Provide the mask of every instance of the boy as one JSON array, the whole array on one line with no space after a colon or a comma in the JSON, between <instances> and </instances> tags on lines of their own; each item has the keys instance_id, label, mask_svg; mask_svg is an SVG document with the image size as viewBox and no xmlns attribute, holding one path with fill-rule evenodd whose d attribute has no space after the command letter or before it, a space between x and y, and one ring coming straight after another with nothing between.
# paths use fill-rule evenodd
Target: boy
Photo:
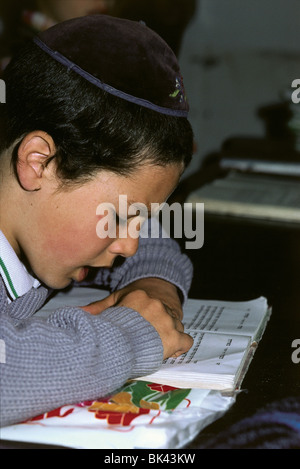
<instances>
[{"instance_id":1,"label":"boy","mask_svg":"<svg viewBox=\"0 0 300 469\"><path fill-rule=\"evenodd\" d=\"M118 388L128 379L148 374L158 369L164 358L186 352L192 344L192 338L183 332L181 299L186 298L192 275L190 260L180 253L177 243L169 239L145 236L140 239L130 236L130 223L142 224L145 220L143 212L123 217L118 208L119 195L126 195L129 202L137 207L163 203L173 191L192 153L193 136L187 117L188 108L176 58L167 45L143 24L99 15L74 19L50 28L29 44L9 65L4 76L7 88L6 105L1 105L0 212L0 300L1 340L5 345L5 363L1 363L1 426L19 422L62 405L96 399ZM48 289L63 289L72 282L84 282L109 287L112 292L108 298L82 308L66 307L55 310L46 321L33 316L48 297ZM97 215L97 207L107 202L118 222L116 236L100 237L95 228L103 215ZM126 259L118 265L114 262L117 257Z\"/></svg>"}]
</instances>

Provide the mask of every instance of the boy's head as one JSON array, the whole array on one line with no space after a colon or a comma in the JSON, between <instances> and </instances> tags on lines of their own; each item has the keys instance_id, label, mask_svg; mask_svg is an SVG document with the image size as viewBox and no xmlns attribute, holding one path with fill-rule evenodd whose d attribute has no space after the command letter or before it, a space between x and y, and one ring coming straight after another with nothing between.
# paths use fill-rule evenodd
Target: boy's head
<instances>
[{"instance_id":1,"label":"boy's head","mask_svg":"<svg viewBox=\"0 0 300 469\"><path fill-rule=\"evenodd\" d=\"M44 283L54 288L64 288L72 280L83 280L90 267L111 266L117 256L127 257L135 254L139 240L128 231L130 227L140 226L146 215L139 212L139 206L150 207L152 203L162 204L174 190L184 167L191 159L193 139L191 127L186 117L188 109L175 56L166 44L143 24L101 16L91 16L58 25L43 33L38 40L29 44L10 64L5 72L6 90L6 104L0 107L2 129L0 167L3 179L0 189L0 228L24 263ZM106 217L97 208L109 203L108 215L117 221L116 236L100 236L97 228ZM130 205L137 210L122 219L119 202L119 195L125 195Z\"/></svg>"},{"instance_id":2,"label":"boy's head","mask_svg":"<svg viewBox=\"0 0 300 469\"><path fill-rule=\"evenodd\" d=\"M171 50L161 38L143 24L102 15L95 15L72 20L55 26L44 32L24 49L7 68L4 79L6 83L6 105L1 107L4 128L0 150L12 147L13 163L16 167L18 145L25 135L35 130L41 130L52 136L56 149L57 170L64 183L86 179L99 169L107 169L122 174L128 174L146 160L162 165L181 162L188 165L192 152L192 132L187 118L188 108L177 59Z\"/></svg>"}]
</instances>

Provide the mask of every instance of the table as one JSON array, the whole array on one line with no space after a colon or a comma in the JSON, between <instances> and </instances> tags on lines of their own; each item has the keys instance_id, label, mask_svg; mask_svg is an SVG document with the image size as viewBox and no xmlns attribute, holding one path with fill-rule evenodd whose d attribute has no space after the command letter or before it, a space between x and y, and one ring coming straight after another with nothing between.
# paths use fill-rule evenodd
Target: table
<instances>
[{"instance_id":1,"label":"table","mask_svg":"<svg viewBox=\"0 0 300 469\"><path fill-rule=\"evenodd\" d=\"M194 264L195 273L189 297L235 301L251 299L261 295L265 296L273 307L272 316L242 384L242 392L238 394L236 402L224 417L215 422L201 432L197 438L188 447L195 448L209 437L214 437L221 431L244 418L250 416L259 409L274 401L293 396L300 396L300 364L293 363L291 355L294 349L290 346L294 340L300 338L300 226L278 225L234 218L205 216L205 236L204 245L199 251L186 251Z\"/></svg>"}]
</instances>

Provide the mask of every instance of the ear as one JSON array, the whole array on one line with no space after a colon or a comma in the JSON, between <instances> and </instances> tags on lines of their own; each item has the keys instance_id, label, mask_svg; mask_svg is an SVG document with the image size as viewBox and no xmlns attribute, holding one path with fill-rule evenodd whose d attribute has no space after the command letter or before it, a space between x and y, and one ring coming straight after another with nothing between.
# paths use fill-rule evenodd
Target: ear
<instances>
[{"instance_id":1,"label":"ear","mask_svg":"<svg viewBox=\"0 0 300 469\"><path fill-rule=\"evenodd\" d=\"M56 154L56 150L54 142L51 136L45 132L41 131L35 131L26 135L19 146L18 151L17 172L19 183L21 184L22 188L28 191L36 191L40 189L45 173L47 160Z\"/></svg>"}]
</instances>

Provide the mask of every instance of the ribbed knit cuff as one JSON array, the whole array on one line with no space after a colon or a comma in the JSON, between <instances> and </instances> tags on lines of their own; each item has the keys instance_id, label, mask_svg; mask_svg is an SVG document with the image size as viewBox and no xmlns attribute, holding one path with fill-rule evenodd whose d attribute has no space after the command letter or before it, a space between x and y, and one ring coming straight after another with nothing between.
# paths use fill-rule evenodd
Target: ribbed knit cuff
<instances>
[{"instance_id":1,"label":"ribbed knit cuff","mask_svg":"<svg viewBox=\"0 0 300 469\"><path fill-rule=\"evenodd\" d=\"M113 273L112 277L111 286L113 290L120 289L137 280L151 277L160 278L174 284L182 293L183 298L185 303L187 298L192 279L193 270L191 261L187 256L181 253L178 247L174 245L174 241L167 239L154 240L156 239L145 242L141 242L137 254L131 258L126 259L125 263Z\"/></svg>"},{"instance_id":2,"label":"ribbed knit cuff","mask_svg":"<svg viewBox=\"0 0 300 469\"><path fill-rule=\"evenodd\" d=\"M123 307L110 307L100 314L101 318L115 325L121 330L131 347L133 359L130 378L134 378L150 374L159 369L162 363L163 357L163 346L159 335L153 326L137 312L129 308Z\"/></svg>"}]
</instances>

